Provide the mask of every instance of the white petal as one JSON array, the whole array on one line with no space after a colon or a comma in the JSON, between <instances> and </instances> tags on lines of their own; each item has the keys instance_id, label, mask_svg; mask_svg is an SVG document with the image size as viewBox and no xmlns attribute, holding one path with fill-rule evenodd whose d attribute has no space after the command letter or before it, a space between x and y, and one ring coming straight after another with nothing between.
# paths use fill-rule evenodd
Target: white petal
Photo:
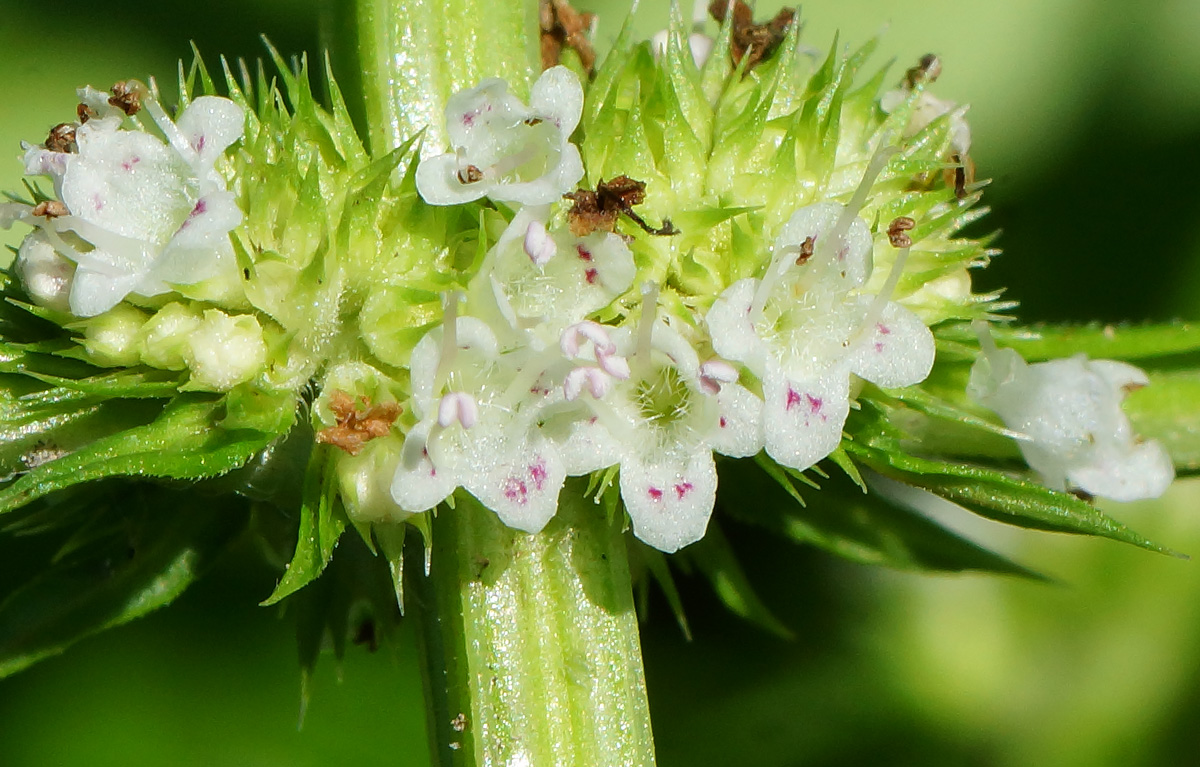
<instances>
[{"instance_id":1,"label":"white petal","mask_svg":"<svg viewBox=\"0 0 1200 767\"><path fill-rule=\"evenodd\" d=\"M490 154L496 148L492 144L494 134L519 123L529 116L529 110L516 98L508 93L508 83L499 78L489 78L482 81L475 87L457 92L447 100L446 113L447 134L452 148L463 147L471 157L483 151Z\"/></svg>"},{"instance_id":2,"label":"white petal","mask_svg":"<svg viewBox=\"0 0 1200 767\"><path fill-rule=\"evenodd\" d=\"M561 418L549 419L542 431L553 440L568 476L579 476L610 467L619 462L623 447L603 425L592 411L582 409L588 406L595 406L595 403L583 403L573 417L563 414Z\"/></svg>"},{"instance_id":3,"label":"white petal","mask_svg":"<svg viewBox=\"0 0 1200 767\"><path fill-rule=\"evenodd\" d=\"M1125 392L1148 385L1150 380L1143 370L1127 363L1109 360L1092 360L1085 364L1089 370L1103 378L1114 391Z\"/></svg>"},{"instance_id":4,"label":"white petal","mask_svg":"<svg viewBox=\"0 0 1200 767\"><path fill-rule=\"evenodd\" d=\"M467 203L481 198L489 193L492 185L485 179L469 184L462 183L458 177L459 165L456 155L449 153L426 158L420 161L416 174L416 184L419 194L426 203L432 205L453 205Z\"/></svg>"},{"instance_id":5,"label":"white petal","mask_svg":"<svg viewBox=\"0 0 1200 767\"><path fill-rule=\"evenodd\" d=\"M566 476L564 467L555 450L536 434L530 440L489 439L481 440L472 452L471 471L464 479L463 486L482 503L497 514L501 521L510 527L530 533L539 532L556 512L559 494Z\"/></svg>"},{"instance_id":6,"label":"white petal","mask_svg":"<svg viewBox=\"0 0 1200 767\"><path fill-rule=\"evenodd\" d=\"M579 151L573 144L565 143L561 148L558 161L547 173L532 180L523 182L495 184L485 192L492 200L518 203L524 205L542 205L556 202L561 199L562 195L573 190L584 173L582 161ZM418 183L420 170L419 166L418 171Z\"/></svg>"},{"instance_id":7,"label":"white petal","mask_svg":"<svg viewBox=\"0 0 1200 767\"><path fill-rule=\"evenodd\" d=\"M809 381L791 381L772 365L763 381L765 403L763 413L766 452L780 464L799 470L806 469L827 456L839 445L843 428L849 409L849 377L843 369L835 368L820 378Z\"/></svg>"},{"instance_id":8,"label":"white petal","mask_svg":"<svg viewBox=\"0 0 1200 767\"><path fill-rule=\"evenodd\" d=\"M619 483L623 501L631 519L634 533L640 540L669 554L703 537L715 502L717 475L711 452L706 448L690 454L656 456L652 462L629 456L622 459Z\"/></svg>"},{"instance_id":9,"label":"white petal","mask_svg":"<svg viewBox=\"0 0 1200 767\"><path fill-rule=\"evenodd\" d=\"M451 467L436 467L425 449L431 423L423 422L412 429L406 437L401 460L391 484L391 494L394 501L405 511L416 512L425 511L436 506L448 497L458 485L456 473Z\"/></svg>"},{"instance_id":10,"label":"white petal","mask_svg":"<svg viewBox=\"0 0 1200 767\"><path fill-rule=\"evenodd\" d=\"M765 348L756 331L750 316L752 302L760 281L753 279L743 279L735 283L720 294L708 312L705 319L711 337L714 350L724 358L742 362L760 378L765 374L766 362Z\"/></svg>"},{"instance_id":11,"label":"white petal","mask_svg":"<svg viewBox=\"0 0 1200 767\"><path fill-rule=\"evenodd\" d=\"M199 173L211 167L227 148L242 137L245 121L244 110L230 99L211 96L202 96L193 100L175 123L198 159L197 172Z\"/></svg>"},{"instance_id":12,"label":"white petal","mask_svg":"<svg viewBox=\"0 0 1200 767\"><path fill-rule=\"evenodd\" d=\"M1162 495L1174 479L1174 468L1169 456L1157 441L1149 441L1135 445L1129 452L1105 449L1088 465L1069 468L1066 477L1075 485L1093 495L1123 502L1156 498Z\"/></svg>"},{"instance_id":13,"label":"white petal","mask_svg":"<svg viewBox=\"0 0 1200 767\"><path fill-rule=\"evenodd\" d=\"M825 236L833 229L845 210L844 206L834 203L827 202L811 204L797 210L782 227L773 247L776 253L786 248L799 248L809 236L815 238L815 254L805 266L798 267L816 270L823 277L845 288L859 286L865 283L871 272L873 240L869 228L857 215L852 219L843 242L835 244L824 242ZM832 253L828 248L838 245Z\"/></svg>"},{"instance_id":14,"label":"white petal","mask_svg":"<svg viewBox=\"0 0 1200 767\"><path fill-rule=\"evenodd\" d=\"M562 131L563 139L568 138L578 125L582 112L584 94L580 81L574 72L563 66L556 66L544 71L534 83L531 93L530 108L540 117L551 121Z\"/></svg>"},{"instance_id":15,"label":"white petal","mask_svg":"<svg viewBox=\"0 0 1200 767\"><path fill-rule=\"evenodd\" d=\"M40 175L49 176L57 180L62 178L65 173L70 161L76 155L68 153L52 151L39 146L30 146L26 151L23 159L25 168L25 174L33 176Z\"/></svg>"},{"instance_id":16,"label":"white petal","mask_svg":"<svg viewBox=\"0 0 1200 767\"><path fill-rule=\"evenodd\" d=\"M30 215L31 211L31 207L22 203L8 202L10 203L0 202L0 229L8 230L12 224Z\"/></svg>"},{"instance_id":17,"label":"white petal","mask_svg":"<svg viewBox=\"0 0 1200 767\"><path fill-rule=\"evenodd\" d=\"M69 296L71 291L75 265L55 251L42 232L36 230L22 241L15 263L15 268L26 291L34 302L42 306L65 312L69 310Z\"/></svg>"},{"instance_id":18,"label":"white petal","mask_svg":"<svg viewBox=\"0 0 1200 767\"><path fill-rule=\"evenodd\" d=\"M62 185L62 200L74 216L125 237L165 245L192 211L198 198L197 189L188 168L177 155L155 137L135 131L91 133L87 138L79 137L79 153L68 166Z\"/></svg>"},{"instance_id":19,"label":"white petal","mask_svg":"<svg viewBox=\"0 0 1200 767\"><path fill-rule=\"evenodd\" d=\"M723 383L717 397L719 408L719 424L709 441L713 449L722 454L734 457L748 457L757 454L764 447L763 416L764 402L738 383Z\"/></svg>"},{"instance_id":20,"label":"white petal","mask_svg":"<svg viewBox=\"0 0 1200 767\"><path fill-rule=\"evenodd\" d=\"M69 301L71 312L80 317L91 317L101 314L117 305L131 292L138 279L137 274L99 272L81 266L76 269L72 283Z\"/></svg>"},{"instance_id":21,"label":"white petal","mask_svg":"<svg viewBox=\"0 0 1200 767\"><path fill-rule=\"evenodd\" d=\"M632 284L637 271L632 254L625 242L617 235L605 232L595 232L580 239L579 245L591 254L597 273L597 277L603 289L613 297L625 292Z\"/></svg>"},{"instance_id":22,"label":"white petal","mask_svg":"<svg viewBox=\"0 0 1200 767\"><path fill-rule=\"evenodd\" d=\"M854 345L847 359L848 366L855 374L884 388L894 388L912 385L923 381L931 371L935 355L935 343L931 331L914 313L894 302L889 302L874 327L865 329Z\"/></svg>"}]
</instances>

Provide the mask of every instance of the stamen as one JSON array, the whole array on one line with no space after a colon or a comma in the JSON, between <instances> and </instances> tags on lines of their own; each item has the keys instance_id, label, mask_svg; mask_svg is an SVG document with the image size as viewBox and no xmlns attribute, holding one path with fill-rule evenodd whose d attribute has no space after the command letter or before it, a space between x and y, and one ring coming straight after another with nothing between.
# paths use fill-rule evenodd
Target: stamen
<instances>
[{"instance_id":1,"label":"stamen","mask_svg":"<svg viewBox=\"0 0 1200 767\"><path fill-rule=\"evenodd\" d=\"M625 357L615 354L605 353L603 350L597 349L596 358L601 369L606 373L614 378L621 380L626 380L630 378L631 374L630 366Z\"/></svg>"},{"instance_id":2,"label":"stamen","mask_svg":"<svg viewBox=\"0 0 1200 767\"><path fill-rule=\"evenodd\" d=\"M639 321L637 345L634 359L639 368L645 370L650 365L652 348L654 326L656 318L659 288L656 282L648 281L641 286L642 302L642 313Z\"/></svg>"},{"instance_id":3,"label":"stamen","mask_svg":"<svg viewBox=\"0 0 1200 767\"><path fill-rule=\"evenodd\" d=\"M585 366L580 366L569 372L564 381L564 395L567 401L573 401L579 397L585 384L594 399L602 399L610 389L610 377L597 367Z\"/></svg>"},{"instance_id":4,"label":"stamen","mask_svg":"<svg viewBox=\"0 0 1200 767\"><path fill-rule=\"evenodd\" d=\"M443 428L447 428L457 421L466 429L472 428L478 422L478 405L474 398L464 392L455 392L444 395L439 402L437 424Z\"/></svg>"},{"instance_id":5,"label":"stamen","mask_svg":"<svg viewBox=\"0 0 1200 767\"><path fill-rule=\"evenodd\" d=\"M524 250L536 267L541 268L555 256L557 248L554 239L550 236L542 222L536 220L529 223L523 242Z\"/></svg>"},{"instance_id":6,"label":"stamen","mask_svg":"<svg viewBox=\"0 0 1200 767\"><path fill-rule=\"evenodd\" d=\"M738 370L724 360L714 359L701 364L699 372L699 379L702 390L711 395L716 395L720 393L722 383L735 383L739 377Z\"/></svg>"},{"instance_id":7,"label":"stamen","mask_svg":"<svg viewBox=\"0 0 1200 767\"><path fill-rule=\"evenodd\" d=\"M560 337L560 348L563 354L570 359L578 358L582 338L592 342L598 357L602 355L614 355L616 351L616 345L611 339L605 327L593 321L582 321L565 328Z\"/></svg>"},{"instance_id":8,"label":"stamen","mask_svg":"<svg viewBox=\"0 0 1200 767\"><path fill-rule=\"evenodd\" d=\"M443 295L443 333L440 356L435 377L435 389L441 389L448 378L458 352L457 335L457 315L459 302L463 300L463 295L458 291L449 291Z\"/></svg>"},{"instance_id":9,"label":"stamen","mask_svg":"<svg viewBox=\"0 0 1200 767\"><path fill-rule=\"evenodd\" d=\"M896 258L885 282L869 307L865 319L855 337L876 326L893 295L903 272L912 241L906 233L916 225L912 218L899 217L890 224L887 233L892 245L899 248Z\"/></svg>"}]
</instances>

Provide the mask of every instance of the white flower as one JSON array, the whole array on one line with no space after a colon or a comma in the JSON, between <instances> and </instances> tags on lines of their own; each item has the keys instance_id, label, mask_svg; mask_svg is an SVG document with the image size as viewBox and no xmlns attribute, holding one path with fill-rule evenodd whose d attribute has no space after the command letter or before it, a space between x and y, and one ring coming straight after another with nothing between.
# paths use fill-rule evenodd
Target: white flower
<instances>
[{"instance_id":1,"label":"white flower","mask_svg":"<svg viewBox=\"0 0 1200 767\"><path fill-rule=\"evenodd\" d=\"M473 88L455 94L447 101L446 118L451 152L421 160L415 177L420 196L431 205L461 204L487 196L494 200L534 206L556 202L583 177L583 165L578 149L568 141L582 114L583 92L577 76L565 67L557 66L543 72L533 86L529 107L508 93L508 83L498 78L485 80Z\"/></svg>"},{"instance_id":2,"label":"white flower","mask_svg":"<svg viewBox=\"0 0 1200 767\"><path fill-rule=\"evenodd\" d=\"M554 514L566 472L558 453L542 434L537 423L540 405L548 391L539 384L542 360L521 349L502 353L492 329L475 317L456 317L452 307L443 326L428 333L416 346L409 364L413 390L412 409L419 421L407 434L400 463L391 485L392 497L402 510L418 512L433 508L461 485L508 525L527 532L539 532Z\"/></svg>"},{"instance_id":3,"label":"white flower","mask_svg":"<svg viewBox=\"0 0 1200 767\"><path fill-rule=\"evenodd\" d=\"M950 114L950 146L952 152L961 156L968 154L971 146L971 134L969 125L965 117L967 107L959 108L955 102L938 98L927 91L923 91L917 97L904 135L910 137L919 133L936 120L945 115ZM893 113L913 95L910 90L902 88L886 92L881 96L880 107L886 113Z\"/></svg>"},{"instance_id":4,"label":"white flower","mask_svg":"<svg viewBox=\"0 0 1200 767\"><path fill-rule=\"evenodd\" d=\"M820 202L798 210L783 227L774 245L774 256L763 279L744 279L733 284L720 295L705 317L716 353L742 363L762 381L765 408L763 416L766 452L779 463L797 469L806 469L836 449L849 409L851 373L886 388L917 384L929 374L935 354L932 333L915 314L889 299L908 251L906 247L898 257L887 285L877 296L862 291L872 271L870 230L856 215L867 190L888 157L881 153L873 162L851 206Z\"/></svg>"},{"instance_id":5,"label":"white flower","mask_svg":"<svg viewBox=\"0 0 1200 767\"><path fill-rule=\"evenodd\" d=\"M1083 355L1028 365L1014 349L998 349L985 327L979 329L982 353L973 367L967 392L978 402L997 413L1008 428L1025 437L1017 442L1028 465L1039 473L1049 487L1061 490L1076 488L1092 495L1124 502L1161 496L1175 476L1170 458L1159 442L1138 440L1120 404L1128 392L1149 383L1144 372L1128 364L1106 360L1089 360Z\"/></svg>"},{"instance_id":6,"label":"white flower","mask_svg":"<svg viewBox=\"0 0 1200 767\"><path fill-rule=\"evenodd\" d=\"M631 286L636 270L632 254L623 240L615 234L599 231L579 239L564 228L547 231L548 206L522 207L489 254L489 259L476 279L482 282L494 279L503 299L519 321L536 321L547 324L547 330L555 337L566 327L605 307Z\"/></svg>"},{"instance_id":7,"label":"white flower","mask_svg":"<svg viewBox=\"0 0 1200 767\"><path fill-rule=\"evenodd\" d=\"M227 98L205 97L196 98L173 124L154 99L146 97L143 102L171 144L142 131L117 129L121 121L106 111L75 129L77 152L55 152L42 148L26 152L29 170L50 175L67 214L42 217L26 206L20 219L40 228L42 236L58 254L77 264L68 294L70 311L85 318L107 311L131 293L149 297L170 291L173 286L199 283L235 266L228 233L242 221L242 213L213 166L224 150L242 135L243 110ZM81 92L85 105L98 99Z\"/></svg>"},{"instance_id":8,"label":"white flower","mask_svg":"<svg viewBox=\"0 0 1200 767\"><path fill-rule=\"evenodd\" d=\"M561 449L573 465L571 473L585 473L620 463L620 491L636 536L647 544L670 553L702 538L713 509L717 482L713 451L736 457L752 456L762 448L761 401L737 382L736 369L718 360L701 364L695 350L680 333L652 316L657 293L652 290L644 306L652 307L636 332L625 326L606 336L592 328L592 356L600 364L576 369L589 370L588 384L593 377L605 377L605 387L582 387L575 393L590 417L576 417L573 431ZM622 360L623 376L605 370L605 358Z\"/></svg>"},{"instance_id":9,"label":"white flower","mask_svg":"<svg viewBox=\"0 0 1200 767\"><path fill-rule=\"evenodd\" d=\"M41 232L33 232L22 241L15 262L15 269L26 292L36 304L61 312L69 312L69 299L75 267L73 263L56 252L46 237Z\"/></svg>"}]
</instances>

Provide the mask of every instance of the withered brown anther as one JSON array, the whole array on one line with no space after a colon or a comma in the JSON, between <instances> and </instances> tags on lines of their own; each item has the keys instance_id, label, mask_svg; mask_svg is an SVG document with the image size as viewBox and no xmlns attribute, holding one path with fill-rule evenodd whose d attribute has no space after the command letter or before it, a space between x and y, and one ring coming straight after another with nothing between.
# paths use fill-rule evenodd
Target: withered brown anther
<instances>
[{"instance_id":1,"label":"withered brown anther","mask_svg":"<svg viewBox=\"0 0 1200 767\"><path fill-rule=\"evenodd\" d=\"M891 245L896 248L906 248L911 247L913 243L911 237L906 233L915 227L915 220L904 215L893 220L890 224L886 232Z\"/></svg>"},{"instance_id":2,"label":"withered brown anther","mask_svg":"<svg viewBox=\"0 0 1200 767\"><path fill-rule=\"evenodd\" d=\"M141 93L136 84L130 82L122 81L114 84L110 90L113 95L108 100L109 104L120 109L128 116L132 116L141 110Z\"/></svg>"},{"instance_id":3,"label":"withered brown anther","mask_svg":"<svg viewBox=\"0 0 1200 767\"><path fill-rule=\"evenodd\" d=\"M975 164L969 155L952 154L949 159L955 166L945 171L944 180L947 186L953 186L956 198L960 200L964 199L968 193L967 187L975 182Z\"/></svg>"},{"instance_id":4,"label":"withered brown anther","mask_svg":"<svg viewBox=\"0 0 1200 767\"><path fill-rule=\"evenodd\" d=\"M467 184L476 183L483 179L483 173L476 165L468 165L463 169L458 171L457 176L460 183Z\"/></svg>"},{"instance_id":5,"label":"withered brown anther","mask_svg":"<svg viewBox=\"0 0 1200 767\"><path fill-rule=\"evenodd\" d=\"M524 124L528 126L535 126L543 122L542 118L532 117L524 120Z\"/></svg>"},{"instance_id":6,"label":"withered brown anther","mask_svg":"<svg viewBox=\"0 0 1200 767\"><path fill-rule=\"evenodd\" d=\"M562 196L574 203L568 214L569 229L576 237L582 237L597 231L613 232L618 218L622 213L649 234L659 236L671 236L680 232L665 218L661 227L652 227L631 208L645 200L645 183L621 175L607 181L599 181L595 191L582 188Z\"/></svg>"},{"instance_id":7,"label":"withered brown anther","mask_svg":"<svg viewBox=\"0 0 1200 767\"><path fill-rule=\"evenodd\" d=\"M539 21L542 69L548 69L560 63L563 47L575 50L586 72L590 75L594 69L596 55L588 35L596 18L595 14L576 11L567 0L541 0L539 7Z\"/></svg>"},{"instance_id":8,"label":"withered brown anther","mask_svg":"<svg viewBox=\"0 0 1200 767\"><path fill-rule=\"evenodd\" d=\"M942 69L940 59L934 54L930 53L921 57L917 65L907 70L905 74L904 83L910 91L920 82L932 83L940 76Z\"/></svg>"},{"instance_id":9,"label":"withered brown anther","mask_svg":"<svg viewBox=\"0 0 1200 767\"><path fill-rule=\"evenodd\" d=\"M797 266L802 265L812 257L815 251L815 238L809 235L803 242L800 247L798 256L795 262Z\"/></svg>"},{"instance_id":10,"label":"withered brown anther","mask_svg":"<svg viewBox=\"0 0 1200 767\"><path fill-rule=\"evenodd\" d=\"M97 116L94 110L92 110L86 103L78 103L76 110L78 122L82 125L90 119Z\"/></svg>"},{"instance_id":11,"label":"withered brown anther","mask_svg":"<svg viewBox=\"0 0 1200 767\"><path fill-rule=\"evenodd\" d=\"M57 200L48 200L37 203L31 210L31 214L36 217L40 217L44 216L48 219L69 215L70 212L65 204Z\"/></svg>"},{"instance_id":12,"label":"withered brown anther","mask_svg":"<svg viewBox=\"0 0 1200 767\"><path fill-rule=\"evenodd\" d=\"M368 409L360 413L353 398L345 392L335 390L330 397L329 406L336 419L336 425L319 431L316 435L317 442L333 445L352 455L357 455L362 449L364 444L372 439L387 435L400 412L400 407L395 403L387 403L371 406L366 398L362 399L362 405Z\"/></svg>"},{"instance_id":13,"label":"withered brown anther","mask_svg":"<svg viewBox=\"0 0 1200 767\"><path fill-rule=\"evenodd\" d=\"M68 153L78 152L76 141L76 126L70 123L60 123L51 129L45 142L45 148L53 152Z\"/></svg>"},{"instance_id":14,"label":"withered brown anther","mask_svg":"<svg viewBox=\"0 0 1200 767\"><path fill-rule=\"evenodd\" d=\"M752 9L743 0L735 0L733 6L731 56L735 65L740 64L745 56L747 70L774 53L785 38L790 27L795 19L795 8L784 7L770 21L760 24L754 24ZM708 9L711 16L719 23L724 23L729 7L729 0L713 0Z\"/></svg>"}]
</instances>

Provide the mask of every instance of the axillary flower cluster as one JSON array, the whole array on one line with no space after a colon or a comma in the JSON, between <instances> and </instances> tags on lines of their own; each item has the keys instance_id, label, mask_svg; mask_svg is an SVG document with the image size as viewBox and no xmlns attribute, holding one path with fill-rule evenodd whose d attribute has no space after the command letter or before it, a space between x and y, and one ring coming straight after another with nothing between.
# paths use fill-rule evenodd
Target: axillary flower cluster
<instances>
[{"instance_id":1,"label":"axillary flower cluster","mask_svg":"<svg viewBox=\"0 0 1200 767\"><path fill-rule=\"evenodd\" d=\"M315 107L301 73L283 74L296 108L228 75L232 97L199 96L169 118L154 88L123 82L110 95L82 88L77 122L56 126L43 145L26 148L26 173L49 180L54 192L0 207L0 223L32 225L13 265L28 311L82 336L83 356L92 366L180 372L179 388L223 395L224 428L266 429L261 461L300 411L310 413L314 441L332 446L323 478L352 522L401 522L450 502L460 487L518 531L538 532L553 518L568 477L592 475L590 493L618 498L638 539L670 553L702 538L717 502L718 456L764 461L795 477L829 456L845 466L848 420L859 401L924 382L936 363L934 327L996 319L998 296L972 294L968 269L984 265L993 251L955 233L979 216L964 110L927 94L938 64L928 57L880 102L878 78L858 89L852 85L871 48L814 61L787 15L756 32L740 14L699 64L680 22L657 59L623 34L613 55L589 77L560 64L541 72L523 101L504 80L488 79L449 98L445 111L449 150L404 162L413 147L372 159L356 139L337 92L332 113ZM1028 462L1053 485L1127 499L1159 493L1172 472L1164 452L1136 441L1116 404L1063 417L1088 434L1064 438L1054 412L1023 419L1015 403L1042 401L1041 390L1100 379L1122 386L1142 380L1125 368L1071 361L1040 377L995 349L987 338L971 392L1019 434ZM1154 480L1101 481L1113 465L1121 477L1150 471ZM763 34L773 44L768 56L745 54ZM275 419L255 410L261 400L286 415Z\"/></svg>"}]
</instances>

